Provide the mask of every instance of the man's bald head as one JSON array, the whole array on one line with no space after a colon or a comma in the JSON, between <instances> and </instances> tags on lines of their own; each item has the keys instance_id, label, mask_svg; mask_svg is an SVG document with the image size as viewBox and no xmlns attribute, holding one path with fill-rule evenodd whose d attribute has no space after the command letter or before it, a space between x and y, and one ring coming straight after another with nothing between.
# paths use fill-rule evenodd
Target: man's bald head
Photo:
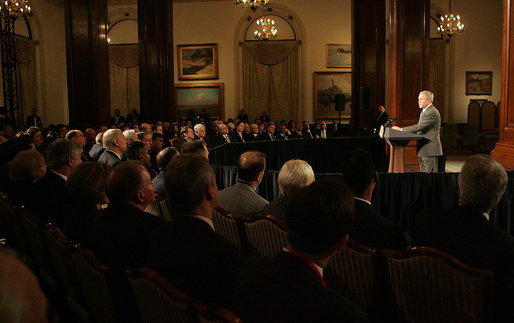
<instances>
[{"instance_id":1,"label":"man's bald head","mask_svg":"<svg viewBox=\"0 0 514 323\"><path fill-rule=\"evenodd\" d=\"M146 208L147 204L151 202L153 198L153 184L150 190L151 180L150 176L143 163L137 160L129 160L116 166L110 174L107 183L107 193L110 203L125 205L134 204L142 204L142 209Z\"/></svg>"},{"instance_id":2,"label":"man's bald head","mask_svg":"<svg viewBox=\"0 0 514 323\"><path fill-rule=\"evenodd\" d=\"M238 178L247 181L251 181L255 180L259 176L260 172L264 171L266 164L266 156L264 153L257 151L248 151L240 155L237 163L238 171Z\"/></svg>"}]
</instances>

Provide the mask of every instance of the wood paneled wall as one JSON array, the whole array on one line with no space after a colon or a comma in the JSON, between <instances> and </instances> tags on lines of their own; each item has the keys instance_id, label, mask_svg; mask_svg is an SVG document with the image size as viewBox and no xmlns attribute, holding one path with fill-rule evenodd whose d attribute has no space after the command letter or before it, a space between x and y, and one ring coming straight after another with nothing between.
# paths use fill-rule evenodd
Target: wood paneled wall
<instances>
[{"instance_id":1,"label":"wood paneled wall","mask_svg":"<svg viewBox=\"0 0 514 323\"><path fill-rule=\"evenodd\" d=\"M168 119L176 114L176 109L174 106L174 95L173 46L172 1L166 0L160 0L146 1L138 0L139 43L140 91L141 113L144 119L149 120Z\"/></svg>"},{"instance_id":2,"label":"wood paneled wall","mask_svg":"<svg viewBox=\"0 0 514 323\"><path fill-rule=\"evenodd\" d=\"M377 109L378 105L385 105L385 18L386 14L385 9L385 0L353 0L352 5L353 26L352 41L353 52L352 59L353 72L352 79L352 125L356 134L365 133L363 130L365 128L369 130L373 128L378 116ZM365 111L360 109L361 104L358 90L362 87L369 87L371 96L371 107Z\"/></svg>"},{"instance_id":3,"label":"wood paneled wall","mask_svg":"<svg viewBox=\"0 0 514 323\"><path fill-rule=\"evenodd\" d=\"M491 154L499 162L508 170L514 170L514 55L514 23L513 19L514 15L514 0L504 0L503 46L502 65L502 86L499 129L500 131L500 140Z\"/></svg>"},{"instance_id":4,"label":"wood paneled wall","mask_svg":"<svg viewBox=\"0 0 514 323\"><path fill-rule=\"evenodd\" d=\"M65 0L65 13L66 35L68 92L69 117L71 127L80 127L97 126L99 121L105 121L109 119L110 112L108 47L107 38L107 0Z\"/></svg>"}]
</instances>

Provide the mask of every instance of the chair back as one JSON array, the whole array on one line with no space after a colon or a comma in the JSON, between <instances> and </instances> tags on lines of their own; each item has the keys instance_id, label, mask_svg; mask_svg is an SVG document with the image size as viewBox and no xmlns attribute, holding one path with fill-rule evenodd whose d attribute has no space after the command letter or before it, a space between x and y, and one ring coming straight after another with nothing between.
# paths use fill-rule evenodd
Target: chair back
<instances>
[{"instance_id":1,"label":"chair back","mask_svg":"<svg viewBox=\"0 0 514 323\"><path fill-rule=\"evenodd\" d=\"M376 288L376 263L375 259L377 250L371 247L361 245L351 240L350 239L343 249L332 257L324 271L324 279L328 287L333 288L358 304L365 310L369 310L372 304Z\"/></svg>"},{"instance_id":2,"label":"chair back","mask_svg":"<svg viewBox=\"0 0 514 323\"><path fill-rule=\"evenodd\" d=\"M191 296L182 293L177 290L161 276L152 270L147 268L139 270L127 269L130 284L142 321L147 323L156 322L197 322L198 319L192 307L193 299Z\"/></svg>"},{"instance_id":3,"label":"chair back","mask_svg":"<svg viewBox=\"0 0 514 323\"><path fill-rule=\"evenodd\" d=\"M393 254L386 254L389 273L393 294L404 317L409 322L488 322L492 320L493 290L493 272L467 266L455 258L437 249L426 247L416 247L411 250L406 257Z\"/></svg>"},{"instance_id":4,"label":"chair back","mask_svg":"<svg viewBox=\"0 0 514 323\"><path fill-rule=\"evenodd\" d=\"M281 251L287 245L287 230L285 225L281 221L270 215L258 215L247 219L243 219L249 247L253 255L272 257Z\"/></svg>"},{"instance_id":5,"label":"chair back","mask_svg":"<svg viewBox=\"0 0 514 323\"><path fill-rule=\"evenodd\" d=\"M213 212L213 221L216 233L240 248L242 248L242 238L238 222L236 217L226 211L222 208L218 206Z\"/></svg>"},{"instance_id":6,"label":"chair back","mask_svg":"<svg viewBox=\"0 0 514 323\"><path fill-rule=\"evenodd\" d=\"M164 199L162 200L158 200L162 216L163 219L167 221L172 221L173 219L171 215L170 208L168 205L169 202L168 199Z\"/></svg>"},{"instance_id":7,"label":"chair back","mask_svg":"<svg viewBox=\"0 0 514 323\"><path fill-rule=\"evenodd\" d=\"M91 314L94 322L116 322L116 313L109 288L108 277L111 273L109 267L102 263L89 251L80 245L75 245L71 254L73 266L78 276L81 289Z\"/></svg>"},{"instance_id":8,"label":"chair back","mask_svg":"<svg viewBox=\"0 0 514 323\"><path fill-rule=\"evenodd\" d=\"M1 223L6 235L6 244L11 247L19 251L23 254L31 256L31 252L19 219L18 212L12 209L12 205L9 204L7 198L0 193L1 198L0 199L0 223Z\"/></svg>"},{"instance_id":9,"label":"chair back","mask_svg":"<svg viewBox=\"0 0 514 323\"><path fill-rule=\"evenodd\" d=\"M479 128L477 125L468 124L463 128L462 135L462 145L474 148L477 144L478 142Z\"/></svg>"},{"instance_id":10,"label":"chair back","mask_svg":"<svg viewBox=\"0 0 514 323\"><path fill-rule=\"evenodd\" d=\"M159 201L156 199L154 199L147 207L145 210L145 212L152 214L158 217L162 218L162 213Z\"/></svg>"},{"instance_id":11,"label":"chair back","mask_svg":"<svg viewBox=\"0 0 514 323\"><path fill-rule=\"evenodd\" d=\"M476 101L471 101L468 105L468 125L473 125L480 126L480 104Z\"/></svg>"},{"instance_id":12,"label":"chair back","mask_svg":"<svg viewBox=\"0 0 514 323\"><path fill-rule=\"evenodd\" d=\"M497 108L495 104L491 101L487 101L482 104L481 123L481 131L493 131L497 129Z\"/></svg>"}]
</instances>

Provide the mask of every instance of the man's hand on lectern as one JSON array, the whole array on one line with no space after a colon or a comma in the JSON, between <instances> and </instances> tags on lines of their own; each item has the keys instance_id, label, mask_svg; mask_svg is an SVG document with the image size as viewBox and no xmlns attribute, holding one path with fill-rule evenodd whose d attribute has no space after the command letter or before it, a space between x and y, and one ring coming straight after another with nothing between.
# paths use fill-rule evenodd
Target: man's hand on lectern
<instances>
[{"instance_id":1,"label":"man's hand on lectern","mask_svg":"<svg viewBox=\"0 0 514 323\"><path fill-rule=\"evenodd\" d=\"M397 126L392 126L391 128L396 130L401 131L401 128Z\"/></svg>"}]
</instances>

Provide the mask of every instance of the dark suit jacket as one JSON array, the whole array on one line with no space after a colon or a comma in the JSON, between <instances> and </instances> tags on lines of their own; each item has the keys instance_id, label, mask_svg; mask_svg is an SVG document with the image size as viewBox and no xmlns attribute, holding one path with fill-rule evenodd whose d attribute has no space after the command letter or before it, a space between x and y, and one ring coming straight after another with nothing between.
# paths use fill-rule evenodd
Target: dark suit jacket
<instances>
[{"instance_id":1,"label":"dark suit jacket","mask_svg":"<svg viewBox=\"0 0 514 323\"><path fill-rule=\"evenodd\" d=\"M262 141L263 139L261 135L259 134L250 133L247 138L249 139L246 141Z\"/></svg>"},{"instance_id":2,"label":"dark suit jacket","mask_svg":"<svg viewBox=\"0 0 514 323\"><path fill-rule=\"evenodd\" d=\"M246 138L244 134L244 131L243 134L243 138L240 137L237 133L233 133L231 137L232 142L246 142Z\"/></svg>"},{"instance_id":3,"label":"dark suit jacket","mask_svg":"<svg viewBox=\"0 0 514 323\"><path fill-rule=\"evenodd\" d=\"M91 149L89 152L90 157L94 160L98 160L101 155L102 154L104 150L103 146L99 144L95 144Z\"/></svg>"},{"instance_id":4,"label":"dark suit jacket","mask_svg":"<svg viewBox=\"0 0 514 323\"><path fill-rule=\"evenodd\" d=\"M333 132L327 128L326 130L325 128L326 132L326 137L329 138L333 137ZM320 137L318 138L322 138L321 134L321 130L317 130L316 134Z\"/></svg>"},{"instance_id":5,"label":"dark suit jacket","mask_svg":"<svg viewBox=\"0 0 514 323\"><path fill-rule=\"evenodd\" d=\"M495 302L496 308L495 319L505 318L508 322L514 321L514 312L512 308L514 301L514 238L507 232L488 221L483 214L475 210L462 206L457 207L425 210L419 213L415 219L413 237L414 244L418 246L430 246L444 251L452 255L468 265L494 271L496 297Z\"/></svg>"},{"instance_id":6,"label":"dark suit jacket","mask_svg":"<svg viewBox=\"0 0 514 323\"><path fill-rule=\"evenodd\" d=\"M321 279L314 269L301 260L285 252L281 252L273 258L255 258L249 259L236 279L233 310L246 322L360 322L367 321L367 315L352 302L336 292L323 286Z\"/></svg>"},{"instance_id":7,"label":"dark suit jacket","mask_svg":"<svg viewBox=\"0 0 514 323\"><path fill-rule=\"evenodd\" d=\"M285 140L289 139L286 134L281 134L283 133L278 132L275 137L276 137L277 140Z\"/></svg>"},{"instance_id":8,"label":"dark suit jacket","mask_svg":"<svg viewBox=\"0 0 514 323\"><path fill-rule=\"evenodd\" d=\"M230 306L234 277L239 266L246 258L246 254L241 250L215 233L205 221L185 215L177 217L173 222L168 222L161 226L153 233L148 254L148 266L157 271L173 284L176 288L197 298L209 305L218 306Z\"/></svg>"},{"instance_id":9,"label":"dark suit jacket","mask_svg":"<svg viewBox=\"0 0 514 323\"><path fill-rule=\"evenodd\" d=\"M115 124L117 126L121 123L125 123L125 118L121 116L118 117L118 121L117 123L115 117L111 117L110 122L112 123L110 124Z\"/></svg>"},{"instance_id":10,"label":"dark suit jacket","mask_svg":"<svg viewBox=\"0 0 514 323\"><path fill-rule=\"evenodd\" d=\"M162 171L155 177L154 177L152 181L154 186L154 193L158 195L161 198L166 198L167 194L165 189L164 178L164 171Z\"/></svg>"},{"instance_id":11,"label":"dark suit jacket","mask_svg":"<svg viewBox=\"0 0 514 323\"><path fill-rule=\"evenodd\" d=\"M228 143L224 137L220 134L216 134L215 139L215 146L217 146ZM232 143L232 139L230 135L230 134L228 134L229 138L231 141Z\"/></svg>"},{"instance_id":12,"label":"dark suit jacket","mask_svg":"<svg viewBox=\"0 0 514 323\"><path fill-rule=\"evenodd\" d=\"M277 199L265 206L261 212L260 213L268 215L268 214L273 216L285 223L286 223L287 215L287 209L290 199L290 198L286 196L283 196L278 199Z\"/></svg>"},{"instance_id":13,"label":"dark suit jacket","mask_svg":"<svg viewBox=\"0 0 514 323\"><path fill-rule=\"evenodd\" d=\"M362 201L355 199L355 221L349 232L350 239L362 244L382 249L405 250L406 248L406 243L403 232L392 222L388 219L378 215L372 206Z\"/></svg>"},{"instance_id":14,"label":"dark suit jacket","mask_svg":"<svg viewBox=\"0 0 514 323\"><path fill-rule=\"evenodd\" d=\"M303 138L303 133L301 134L299 133L295 130L294 129L291 133L291 136L290 134L289 139Z\"/></svg>"},{"instance_id":15,"label":"dark suit jacket","mask_svg":"<svg viewBox=\"0 0 514 323\"><path fill-rule=\"evenodd\" d=\"M109 206L108 208L101 211L99 217L92 223L88 238L87 246L102 262L114 268L121 269L127 266L146 266L145 262L147 254L150 238L153 231L164 223L164 221L150 213L144 212L132 207L122 206Z\"/></svg>"},{"instance_id":16,"label":"dark suit jacket","mask_svg":"<svg viewBox=\"0 0 514 323\"><path fill-rule=\"evenodd\" d=\"M417 141L417 154L419 157L440 156L443 154L442 147L439 135L441 122L440 112L432 105L429 105L419 119L418 124L402 128L402 131L419 134L424 136L424 139Z\"/></svg>"},{"instance_id":17,"label":"dark suit jacket","mask_svg":"<svg viewBox=\"0 0 514 323\"><path fill-rule=\"evenodd\" d=\"M77 205L77 207L70 213L65 216L64 223L62 230L66 237L73 241L83 244L87 243L90 230L92 222L98 217L99 211L95 208L90 208L81 205Z\"/></svg>"},{"instance_id":18,"label":"dark suit jacket","mask_svg":"<svg viewBox=\"0 0 514 323\"><path fill-rule=\"evenodd\" d=\"M271 138L275 138L276 141L276 139L274 135L275 134L270 134L269 132L265 131L264 131L262 135L263 140L269 141L274 140Z\"/></svg>"},{"instance_id":19,"label":"dark suit jacket","mask_svg":"<svg viewBox=\"0 0 514 323\"><path fill-rule=\"evenodd\" d=\"M384 112L379 115L375 124L375 129L380 129L381 125L382 125L389 120L389 116L387 112L384 111Z\"/></svg>"},{"instance_id":20,"label":"dark suit jacket","mask_svg":"<svg viewBox=\"0 0 514 323\"><path fill-rule=\"evenodd\" d=\"M116 154L109 150L105 149L98 159L98 162L101 162L106 164L112 167L114 167L123 161L116 155Z\"/></svg>"},{"instance_id":21,"label":"dark suit jacket","mask_svg":"<svg viewBox=\"0 0 514 323\"><path fill-rule=\"evenodd\" d=\"M41 129L42 129L42 123L41 118L42 117L38 116L31 115L27 117L26 120L25 128L27 128L35 126Z\"/></svg>"},{"instance_id":22,"label":"dark suit jacket","mask_svg":"<svg viewBox=\"0 0 514 323\"><path fill-rule=\"evenodd\" d=\"M51 222L61 229L64 222L64 216L72 211L75 207L73 198L70 193L67 187L66 182L63 178L52 171L48 170L43 177L35 183L34 187L33 206L32 210L39 219L44 222Z\"/></svg>"},{"instance_id":23,"label":"dark suit jacket","mask_svg":"<svg viewBox=\"0 0 514 323\"><path fill-rule=\"evenodd\" d=\"M310 131L305 130L301 133L303 134L303 138L310 139L314 139L316 135L315 131L313 130L308 130Z\"/></svg>"}]
</instances>

